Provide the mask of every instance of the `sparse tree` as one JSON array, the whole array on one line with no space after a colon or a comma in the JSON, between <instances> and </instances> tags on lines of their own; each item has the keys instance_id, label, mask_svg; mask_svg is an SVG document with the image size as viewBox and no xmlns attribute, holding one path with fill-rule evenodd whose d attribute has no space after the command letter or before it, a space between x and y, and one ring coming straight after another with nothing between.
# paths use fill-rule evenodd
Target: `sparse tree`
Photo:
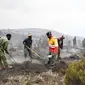
<instances>
[{"instance_id":1,"label":"sparse tree","mask_svg":"<svg viewBox=\"0 0 85 85\"><path fill-rule=\"evenodd\" d=\"M40 36L40 39L36 41L36 46L34 48L35 53L36 52L41 56L45 56L47 54L48 50L47 51L48 46L47 41L47 37L45 35L41 35L43 36Z\"/></svg>"},{"instance_id":2,"label":"sparse tree","mask_svg":"<svg viewBox=\"0 0 85 85\"><path fill-rule=\"evenodd\" d=\"M72 41L68 40L67 47L67 51L68 53L71 48L71 42Z\"/></svg>"},{"instance_id":3,"label":"sparse tree","mask_svg":"<svg viewBox=\"0 0 85 85\"><path fill-rule=\"evenodd\" d=\"M68 37L66 37L66 49L68 53L71 48L71 39L70 41Z\"/></svg>"},{"instance_id":4,"label":"sparse tree","mask_svg":"<svg viewBox=\"0 0 85 85\"><path fill-rule=\"evenodd\" d=\"M85 48L85 37L84 40L82 42L82 47Z\"/></svg>"},{"instance_id":5,"label":"sparse tree","mask_svg":"<svg viewBox=\"0 0 85 85\"><path fill-rule=\"evenodd\" d=\"M82 44L81 40L77 40L77 45L79 46L77 46L80 50L82 46Z\"/></svg>"},{"instance_id":6,"label":"sparse tree","mask_svg":"<svg viewBox=\"0 0 85 85\"><path fill-rule=\"evenodd\" d=\"M74 37L73 42L73 47L76 48L76 37Z\"/></svg>"}]
</instances>

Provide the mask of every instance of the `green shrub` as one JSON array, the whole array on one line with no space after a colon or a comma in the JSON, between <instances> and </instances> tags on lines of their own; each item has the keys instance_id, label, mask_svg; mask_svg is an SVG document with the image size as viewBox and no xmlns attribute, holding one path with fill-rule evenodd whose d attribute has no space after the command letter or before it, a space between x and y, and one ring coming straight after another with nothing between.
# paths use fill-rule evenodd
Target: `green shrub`
<instances>
[{"instance_id":1,"label":"green shrub","mask_svg":"<svg viewBox=\"0 0 85 85\"><path fill-rule=\"evenodd\" d=\"M85 59L80 60L82 61L76 62L75 62L69 65L66 71L66 74L64 82L65 82L65 85L85 85Z\"/></svg>"}]
</instances>

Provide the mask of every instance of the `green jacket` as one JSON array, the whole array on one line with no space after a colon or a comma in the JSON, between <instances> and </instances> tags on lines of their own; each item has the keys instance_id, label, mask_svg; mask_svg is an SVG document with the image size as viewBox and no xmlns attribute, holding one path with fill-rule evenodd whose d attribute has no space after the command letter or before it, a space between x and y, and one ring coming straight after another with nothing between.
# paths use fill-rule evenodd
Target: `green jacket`
<instances>
[{"instance_id":1,"label":"green jacket","mask_svg":"<svg viewBox=\"0 0 85 85\"><path fill-rule=\"evenodd\" d=\"M8 46L8 42L7 38L2 38L1 36L0 41L0 56L5 56L5 51L7 54L8 50L7 52Z\"/></svg>"}]
</instances>

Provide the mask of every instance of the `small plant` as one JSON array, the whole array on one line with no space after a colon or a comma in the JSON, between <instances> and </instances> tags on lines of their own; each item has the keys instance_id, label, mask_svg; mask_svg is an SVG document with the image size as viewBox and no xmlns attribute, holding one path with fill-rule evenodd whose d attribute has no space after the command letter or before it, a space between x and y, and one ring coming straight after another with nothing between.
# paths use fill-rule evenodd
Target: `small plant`
<instances>
[{"instance_id":1,"label":"small plant","mask_svg":"<svg viewBox=\"0 0 85 85\"><path fill-rule=\"evenodd\" d=\"M31 85L33 84L29 81L27 81L23 83L25 84L23 85Z\"/></svg>"}]
</instances>

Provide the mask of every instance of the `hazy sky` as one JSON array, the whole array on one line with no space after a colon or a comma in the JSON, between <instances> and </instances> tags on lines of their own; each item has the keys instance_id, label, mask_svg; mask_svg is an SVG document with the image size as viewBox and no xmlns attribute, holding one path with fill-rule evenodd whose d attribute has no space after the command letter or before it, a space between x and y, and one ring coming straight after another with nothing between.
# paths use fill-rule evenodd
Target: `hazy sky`
<instances>
[{"instance_id":1,"label":"hazy sky","mask_svg":"<svg viewBox=\"0 0 85 85\"><path fill-rule=\"evenodd\" d=\"M85 0L0 0L0 29L9 28L13 29L14 28L40 28L53 29L60 32L72 35L84 36L85 38Z\"/></svg>"}]
</instances>

